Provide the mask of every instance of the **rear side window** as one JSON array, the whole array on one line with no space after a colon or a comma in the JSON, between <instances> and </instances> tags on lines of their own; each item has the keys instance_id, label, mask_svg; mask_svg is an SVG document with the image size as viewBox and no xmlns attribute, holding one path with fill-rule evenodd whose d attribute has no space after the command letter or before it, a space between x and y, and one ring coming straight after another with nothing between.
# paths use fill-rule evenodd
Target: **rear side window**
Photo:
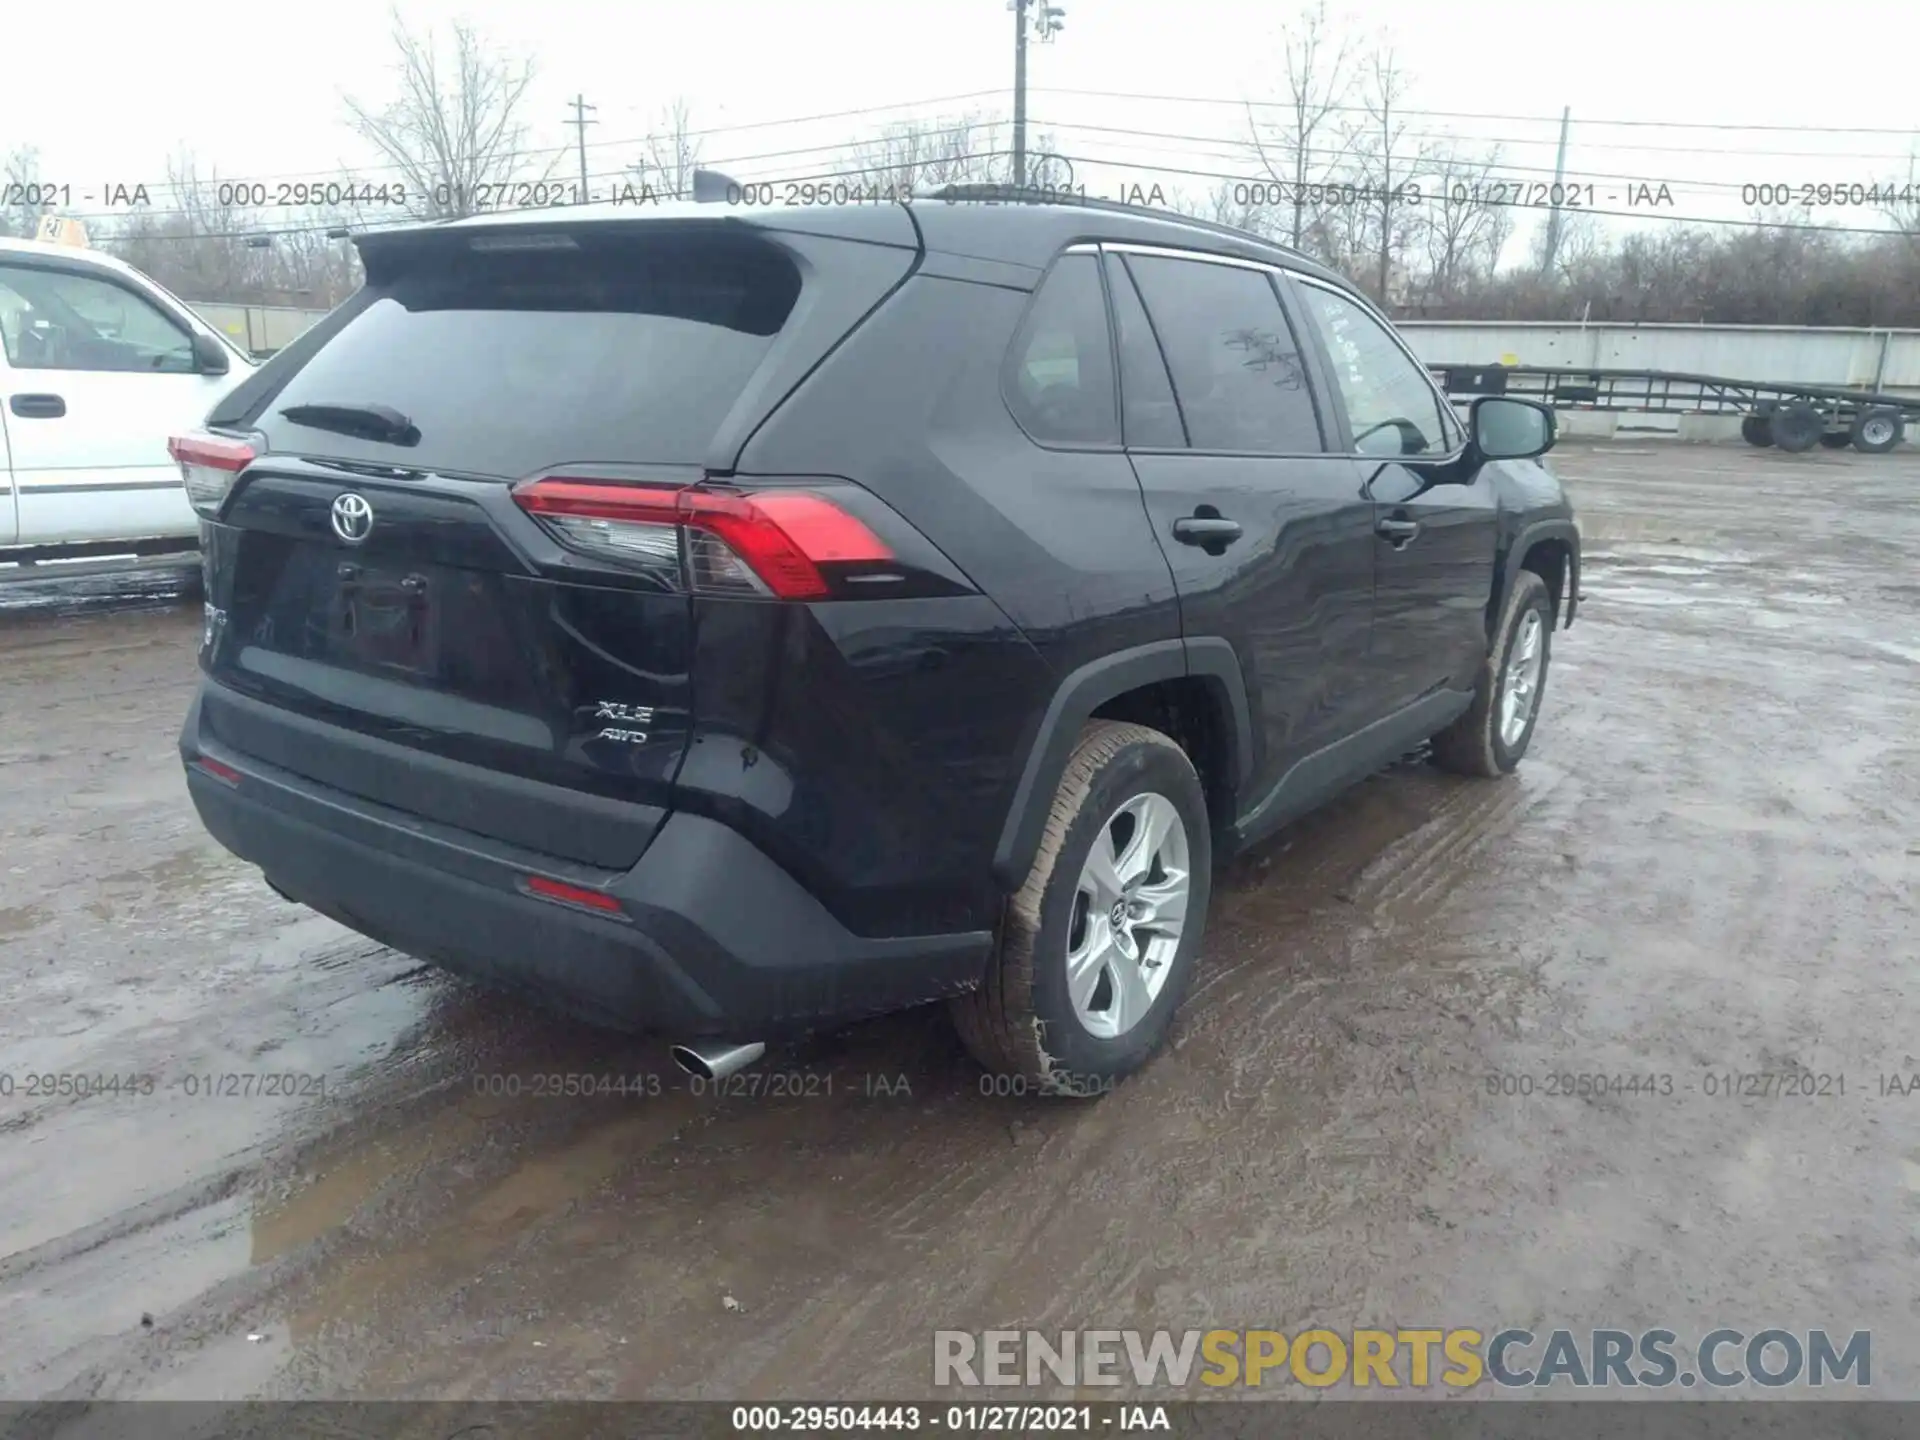
<instances>
[{"instance_id":1,"label":"rear side window","mask_svg":"<svg viewBox=\"0 0 1920 1440\"><path fill-rule=\"evenodd\" d=\"M1008 403L1021 427L1036 441L1059 445L1117 445L1119 440L1112 353L1097 257L1089 254L1063 256L1044 279L1010 348L1005 383Z\"/></svg>"},{"instance_id":2,"label":"rear side window","mask_svg":"<svg viewBox=\"0 0 1920 1440\"><path fill-rule=\"evenodd\" d=\"M1302 355L1266 273L1241 267L1153 256L1127 255L1125 264L1137 283L1169 367L1190 442L1195 449L1272 454L1319 453L1323 445Z\"/></svg>"},{"instance_id":3,"label":"rear side window","mask_svg":"<svg viewBox=\"0 0 1920 1440\"><path fill-rule=\"evenodd\" d=\"M474 249L469 236L442 232L376 266L360 311L268 400L256 423L274 449L512 479L565 462L697 463L775 342L800 293L799 272L788 255L765 242L715 238L580 235L568 248L516 251ZM294 406L385 406L405 414L419 435L416 444L402 446L293 422L280 413Z\"/></svg>"}]
</instances>

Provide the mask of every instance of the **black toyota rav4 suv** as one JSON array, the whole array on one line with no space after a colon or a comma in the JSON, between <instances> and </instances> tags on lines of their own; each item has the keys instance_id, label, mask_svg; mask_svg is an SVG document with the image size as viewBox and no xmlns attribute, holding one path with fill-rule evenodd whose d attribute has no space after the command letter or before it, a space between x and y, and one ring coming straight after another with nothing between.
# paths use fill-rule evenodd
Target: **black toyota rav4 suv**
<instances>
[{"instance_id":1,"label":"black toyota rav4 suv","mask_svg":"<svg viewBox=\"0 0 1920 1440\"><path fill-rule=\"evenodd\" d=\"M981 1063L1041 1087L1097 1091L1142 1063L1163 1039L1200 958L1213 866L1374 770L1428 742L1439 765L1490 778L1514 769L1536 724L1552 634L1576 609L1580 538L1559 483L1537 459L1553 442L1552 414L1518 399L1480 398L1464 423L1375 307L1331 272L1238 230L1111 204L997 204L969 191L906 204L770 210L711 204L499 216L362 235L365 288L241 386L172 451L205 525L204 675L180 740L191 797L210 832L283 895L412 955L601 1023L678 1038L680 1063L714 1075L758 1054L766 1040L941 999Z\"/></svg>"}]
</instances>

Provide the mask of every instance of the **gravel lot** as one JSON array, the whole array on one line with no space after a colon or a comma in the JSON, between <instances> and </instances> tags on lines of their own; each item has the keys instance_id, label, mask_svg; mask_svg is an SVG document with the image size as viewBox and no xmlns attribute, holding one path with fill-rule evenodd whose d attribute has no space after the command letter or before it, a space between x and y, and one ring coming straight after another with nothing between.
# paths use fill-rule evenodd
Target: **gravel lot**
<instances>
[{"instance_id":1,"label":"gravel lot","mask_svg":"<svg viewBox=\"0 0 1920 1440\"><path fill-rule=\"evenodd\" d=\"M1912 1285L1920 1204L1920 1097L1885 1092L1885 1078L1920 1070L1912 1016L1920 945L1920 456L1621 443L1556 451L1586 531L1586 600L1574 630L1558 635L1539 734L1518 778L1477 784L1403 762L1236 864L1217 891L1213 934L1173 1049L1115 1095L1093 1105L991 1096L935 1012L901 1016L771 1056L756 1073L781 1094L694 1096L655 1043L601 1034L471 989L281 901L204 836L187 801L173 744L193 681L199 597L180 577L0 588L0 1075L0 1396L924 1398L936 1328L1475 1326L1871 1329L1876 1396L1920 1399L1920 1325ZM152 1094L28 1096L30 1074L151 1075ZM1714 1076L1795 1073L1836 1076L1845 1093L1729 1097ZM1669 1092L1548 1095L1556 1074L1671 1077ZM209 1095L209 1075L291 1073L325 1095ZM535 1075L627 1076L628 1096L533 1097Z\"/></svg>"}]
</instances>

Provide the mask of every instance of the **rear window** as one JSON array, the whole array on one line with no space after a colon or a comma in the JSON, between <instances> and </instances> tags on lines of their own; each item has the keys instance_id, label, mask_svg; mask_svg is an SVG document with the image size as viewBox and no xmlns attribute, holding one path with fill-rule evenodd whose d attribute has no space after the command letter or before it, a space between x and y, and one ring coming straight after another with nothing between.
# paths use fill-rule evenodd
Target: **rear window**
<instances>
[{"instance_id":1,"label":"rear window","mask_svg":"<svg viewBox=\"0 0 1920 1440\"><path fill-rule=\"evenodd\" d=\"M499 250L473 247L522 240L441 232L397 253L369 257L370 278L362 309L269 399L255 423L276 450L512 478L568 462L699 463L724 419L771 348L800 294L799 272L788 254L764 241L722 237L571 236L528 240L565 248ZM417 444L397 445L292 422L280 412L303 405L387 407L405 414L419 435Z\"/></svg>"}]
</instances>

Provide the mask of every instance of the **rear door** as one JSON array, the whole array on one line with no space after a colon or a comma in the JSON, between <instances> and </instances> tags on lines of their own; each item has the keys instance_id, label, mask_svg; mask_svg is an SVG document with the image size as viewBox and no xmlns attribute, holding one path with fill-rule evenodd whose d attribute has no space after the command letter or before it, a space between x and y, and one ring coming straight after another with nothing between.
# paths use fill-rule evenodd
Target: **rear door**
<instances>
[{"instance_id":1,"label":"rear door","mask_svg":"<svg viewBox=\"0 0 1920 1440\"><path fill-rule=\"evenodd\" d=\"M129 281L109 270L76 262L0 255L0 339L4 339L7 423L19 543L30 544L193 536L197 522L166 449L168 437L199 422L230 384L228 377L200 374L189 327Z\"/></svg>"},{"instance_id":2,"label":"rear door","mask_svg":"<svg viewBox=\"0 0 1920 1440\"><path fill-rule=\"evenodd\" d=\"M1368 640L1373 581L1372 510L1347 459L1328 452L1306 361L1266 266L1174 251L1115 245L1106 258L1122 368L1122 407L1126 441L1158 536L1174 571L1186 637L1225 637L1239 656L1256 727L1256 764L1248 800L1258 803L1296 762L1359 728L1367 718L1356 706Z\"/></svg>"},{"instance_id":3,"label":"rear door","mask_svg":"<svg viewBox=\"0 0 1920 1440\"><path fill-rule=\"evenodd\" d=\"M743 229L595 224L533 232L451 228L368 252L368 285L322 345L276 388L263 383L214 421L266 451L241 475L209 530L217 624L202 663L223 686L203 700L203 723L243 752L413 814L607 868L629 866L643 850L653 823L630 807L597 813L547 788L665 806L691 730L691 609L673 525L618 527L556 514L537 520L514 501L514 482L541 477L680 489L700 483L717 438L775 400L765 380L800 345L823 351L846 327L830 318L830 339L807 330L810 318L864 312L909 265L867 266L875 293L802 299L804 266L789 249ZM586 543L617 531L618 556Z\"/></svg>"},{"instance_id":4,"label":"rear door","mask_svg":"<svg viewBox=\"0 0 1920 1440\"><path fill-rule=\"evenodd\" d=\"M1429 376L1380 316L1351 295L1308 277L1293 278L1300 308L1321 343L1352 462L1374 507L1376 596L1370 665L1379 713L1386 714L1442 688L1468 689L1488 643L1487 616L1497 544L1497 514L1491 475L1462 466L1465 433Z\"/></svg>"}]
</instances>

